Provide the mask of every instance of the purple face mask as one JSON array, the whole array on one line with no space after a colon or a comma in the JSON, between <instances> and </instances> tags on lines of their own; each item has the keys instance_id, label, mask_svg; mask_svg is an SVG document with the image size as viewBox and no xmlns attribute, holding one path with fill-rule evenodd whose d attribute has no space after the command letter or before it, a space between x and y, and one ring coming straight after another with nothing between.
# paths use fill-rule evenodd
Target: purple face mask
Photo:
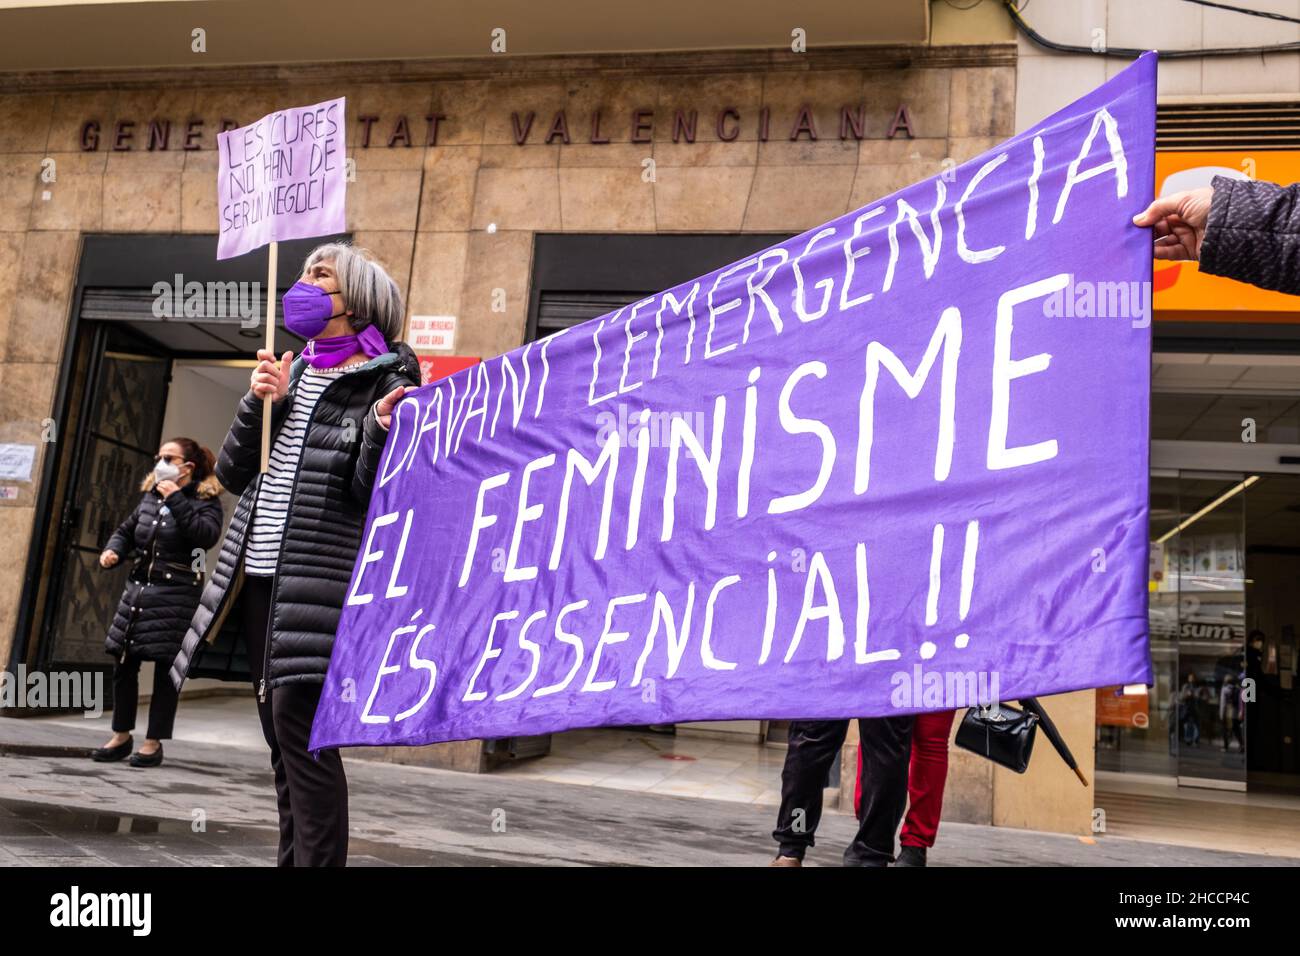
<instances>
[{"instance_id":1,"label":"purple face mask","mask_svg":"<svg viewBox=\"0 0 1300 956\"><path fill-rule=\"evenodd\" d=\"M335 313L330 292L300 280L293 285L282 297L282 305L286 329L304 338L310 339L320 334L331 319L341 316L344 312Z\"/></svg>"},{"instance_id":2,"label":"purple face mask","mask_svg":"<svg viewBox=\"0 0 1300 956\"><path fill-rule=\"evenodd\" d=\"M389 349L384 337L374 324L369 324L358 334L333 337L310 339L301 355L313 368L330 368L340 364L359 350L373 358L386 353Z\"/></svg>"}]
</instances>

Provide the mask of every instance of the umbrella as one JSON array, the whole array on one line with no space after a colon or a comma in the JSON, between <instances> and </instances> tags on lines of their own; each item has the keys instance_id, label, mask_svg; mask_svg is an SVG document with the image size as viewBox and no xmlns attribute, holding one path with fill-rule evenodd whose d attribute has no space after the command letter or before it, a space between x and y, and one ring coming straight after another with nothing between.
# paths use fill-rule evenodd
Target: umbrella
<instances>
[{"instance_id":1,"label":"umbrella","mask_svg":"<svg viewBox=\"0 0 1300 956\"><path fill-rule=\"evenodd\" d=\"M1072 770L1085 787L1089 785L1089 781L1079 768L1076 760L1059 731L1037 698L1030 697L1020 699L1022 707L1038 716L1041 727L1067 766Z\"/></svg>"}]
</instances>

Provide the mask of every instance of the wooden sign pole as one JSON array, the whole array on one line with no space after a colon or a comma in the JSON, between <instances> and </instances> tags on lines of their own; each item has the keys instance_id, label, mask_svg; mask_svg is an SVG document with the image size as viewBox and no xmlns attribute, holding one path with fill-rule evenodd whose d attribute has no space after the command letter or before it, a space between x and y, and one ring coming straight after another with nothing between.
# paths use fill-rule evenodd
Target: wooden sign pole
<instances>
[{"instance_id":1,"label":"wooden sign pole","mask_svg":"<svg viewBox=\"0 0 1300 956\"><path fill-rule=\"evenodd\" d=\"M275 325L276 307L278 255L278 243L273 240L268 245L268 267L265 347L272 357L272 361L276 361ZM263 400L263 416L260 471L266 474L269 464L272 406L274 396L268 393Z\"/></svg>"}]
</instances>

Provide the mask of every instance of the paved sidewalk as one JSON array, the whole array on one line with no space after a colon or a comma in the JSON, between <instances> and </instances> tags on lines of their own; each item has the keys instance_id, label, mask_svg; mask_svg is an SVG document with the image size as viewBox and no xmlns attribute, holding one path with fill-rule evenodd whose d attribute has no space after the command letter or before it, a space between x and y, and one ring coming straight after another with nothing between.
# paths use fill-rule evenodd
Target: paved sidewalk
<instances>
[{"instance_id":1,"label":"paved sidewalk","mask_svg":"<svg viewBox=\"0 0 1300 956\"><path fill-rule=\"evenodd\" d=\"M732 802L583 787L502 775L473 775L349 759L352 864L763 866L773 853L773 808ZM276 809L267 753L259 748L177 741L161 768L135 769L123 764L97 764L67 749L99 746L100 732L0 717L0 865L270 865L274 859ZM933 865L1193 866L1198 865L1297 865L1300 861L1182 847L1102 836L1090 844L1069 836L947 823L931 856ZM855 827L850 816L829 812L808 863L835 866Z\"/></svg>"}]
</instances>

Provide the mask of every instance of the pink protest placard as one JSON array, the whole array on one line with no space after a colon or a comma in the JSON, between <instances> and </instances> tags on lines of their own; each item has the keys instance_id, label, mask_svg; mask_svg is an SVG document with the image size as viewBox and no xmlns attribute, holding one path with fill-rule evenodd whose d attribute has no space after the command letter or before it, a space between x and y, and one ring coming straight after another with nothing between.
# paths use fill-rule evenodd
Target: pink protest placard
<instances>
[{"instance_id":1,"label":"pink protest placard","mask_svg":"<svg viewBox=\"0 0 1300 956\"><path fill-rule=\"evenodd\" d=\"M310 105L273 112L254 123L218 135L219 170L218 176L219 260L238 256L273 241L328 235L345 231L346 158L345 141L345 97Z\"/></svg>"}]
</instances>

